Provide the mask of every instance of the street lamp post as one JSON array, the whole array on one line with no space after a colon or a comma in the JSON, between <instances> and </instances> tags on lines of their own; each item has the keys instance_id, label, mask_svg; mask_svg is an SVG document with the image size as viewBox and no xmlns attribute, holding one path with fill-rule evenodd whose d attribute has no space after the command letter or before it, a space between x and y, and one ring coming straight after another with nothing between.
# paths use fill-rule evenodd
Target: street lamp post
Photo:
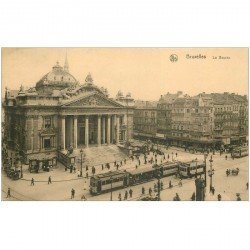
<instances>
[{"instance_id":1,"label":"street lamp post","mask_svg":"<svg viewBox=\"0 0 250 250\"><path fill-rule=\"evenodd\" d=\"M205 183L205 188L207 185L207 172L206 163L207 155L205 152L204 157L204 164L205 162L204 171L204 176L205 178L204 177Z\"/></svg>"},{"instance_id":2,"label":"street lamp post","mask_svg":"<svg viewBox=\"0 0 250 250\"><path fill-rule=\"evenodd\" d=\"M110 201L112 201L113 200L112 195L113 189L112 191L113 187L112 185L113 183L113 179L111 175L110 179L111 183L111 188Z\"/></svg>"},{"instance_id":3,"label":"street lamp post","mask_svg":"<svg viewBox=\"0 0 250 250\"><path fill-rule=\"evenodd\" d=\"M20 155L20 178L23 178L23 174L22 163L22 157Z\"/></svg>"},{"instance_id":4,"label":"street lamp post","mask_svg":"<svg viewBox=\"0 0 250 250\"><path fill-rule=\"evenodd\" d=\"M198 175L197 170L197 162L198 162L197 158L195 159L196 163L196 167L195 178L197 178L197 173Z\"/></svg>"},{"instance_id":5,"label":"street lamp post","mask_svg":"<svg viewBox=\"0 0 250 250\"><path fill-rule=\"evenodd\" d=\"M212 185L212 178L214 173L214 169L212 167L213 162L212 155L211 156L211 157L209 161L210 163L210 170L208 171L210 179L210 193L211 191L213 186Z\"/></svg>"},{"instance_id":6,"label":"street lamp post","mask_svg":"<svg viewBox=\"0 0 250 250\"><path fill-rule=\"evenodd\" d=\"M157 189L158 193L158 201L160 201L160 197L161 187L160 178L161 176L159 171L158 175L158 179L157 177L158 181L158 191Z\"/></svg>"},{"instance_id":7,"label":"street lamp post","mask_svg":"<svg viewBox=\"0 0 250 250\"><path fill-rule=\"evenodd\" d=\"M80 150L81 156L81 166L80 177L82 177L83 167L83 150L82 149Z\"/></svg>"}]
</instances>

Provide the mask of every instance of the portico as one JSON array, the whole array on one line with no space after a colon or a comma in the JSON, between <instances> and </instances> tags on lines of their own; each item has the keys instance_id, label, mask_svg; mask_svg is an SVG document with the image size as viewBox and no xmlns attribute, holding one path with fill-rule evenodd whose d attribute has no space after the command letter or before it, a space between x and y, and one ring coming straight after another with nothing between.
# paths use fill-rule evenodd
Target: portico
<instances>
[{"instance_id":1,"label":"portico","mask_svg":"<svg viewBox=\"0 0 250 250\"><path fill-rule=\"evenodd\" d=\"M120 126L127 126L123 124L125 114L113 114L94 114L72 115L64 115L60 117L61 121L61 149L64 150L69 149L67 148L72 147L75 149L86 147L93 145L99 146L103 145L116 144L126 140L126 133L121 133Z\"/></svg>"}]
</instances>

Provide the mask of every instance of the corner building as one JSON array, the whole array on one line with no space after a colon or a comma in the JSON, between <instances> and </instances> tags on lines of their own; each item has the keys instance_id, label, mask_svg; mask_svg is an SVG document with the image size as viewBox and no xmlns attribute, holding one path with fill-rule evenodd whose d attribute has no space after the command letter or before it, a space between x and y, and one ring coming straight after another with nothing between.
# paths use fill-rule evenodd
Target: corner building
<instances>
[{"instance_id":1,"label":"corner building","mask_svg":"<svg viewBox=\"0 0 250 250\"><path fill-rule=\"evenodd\" d=\"M67 155L67 149L73 148L76 153L79 149L94 146L102 147L104 145L114 144L119 145L132 138L133 124L133 107L124 104L109 97L106 89L95 86L92 76L88 74L83 85L79 84L75 77L69 73L69 67L66 59L64 67L60 66L58 62L52 69L52 71L43 76L36 84L36 86L26 90L21 86L19 91L13 91L6 89L4 104L4 118L5 122L4 133L4 142L8 155L17 153L23 157L27 164L30 160L51 160L56 161L59 154Z\"/></svg>"}]
</instances>

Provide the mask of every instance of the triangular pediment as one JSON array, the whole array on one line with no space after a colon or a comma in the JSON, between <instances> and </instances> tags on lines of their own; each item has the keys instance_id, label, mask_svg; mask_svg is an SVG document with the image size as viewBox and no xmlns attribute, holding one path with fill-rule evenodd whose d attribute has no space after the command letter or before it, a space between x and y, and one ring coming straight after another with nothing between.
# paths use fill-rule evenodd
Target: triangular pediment
<instances>
[{"instance_id":1,"label":"triangular pediment","mask_svg":"<svg viewBox=\"0 0 250 250\"><path fill-rule=\"evenodd\" d=\"M117 107L124 107L124 106L117 102L111 99L97 93L93 93L91 94L79 97L75 99L71 100L70 99L61 106L72 107Z\"/></svg>"}]
</instances>

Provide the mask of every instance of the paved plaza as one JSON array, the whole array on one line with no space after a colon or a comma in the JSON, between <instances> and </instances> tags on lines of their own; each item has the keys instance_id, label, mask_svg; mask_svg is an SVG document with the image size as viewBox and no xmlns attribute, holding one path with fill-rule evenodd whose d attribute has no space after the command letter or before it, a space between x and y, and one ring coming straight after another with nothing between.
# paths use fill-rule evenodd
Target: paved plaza
<instances>
[{"instance_id":1,"label":"paved plaza","mask_svg":"<svg viewBox=\"0 0 250 250\"><path fill-rule=\"evenodd\" d=\"M75 196L73 200L82 200L83 194L88 201L103 201L111 199L111 194L110 192L95 196L92 196L89 191L89 179L86 178L86 169L84 166L83 177L78 177L78 170L80 170L80 163L78 163L76 172L71 173L65 170L64 166L59 163L57 167L51 172L29 173L28 166L24 166L23 179L15 181L8 178L4 172L2 172L2 200L47 200L49 201L58 200L62 201L67 200L71 200L71 188L75 189ZM209 193L210 178L207 176L206 200L210 201L217 200L217 195L221 194L223 201L232 200L236 200L236 193L240 193L241 200L249 200L248 191L245 184L248 182L248 157L233 159L229 157L226 161L225 154L221 155L217 152L213 157L213 167L214 171L213 180L213 185L215 188L215 195ZM179 179L174 176L170 176L161 179L163 183L163 189L160 194L161 200L171 201L177 192L182 201L189 201L195 189L195 185L194 178L182 180L182 186L178 187ZM122 195L122 201L126 190L132 189L133 195L127 200L136 200L140 199L142 187L144 187L147 195L150 186L154 191L154 185L158 180L152 180L152 181L126 188L112 191L112 200L117 202L119 193ZM192 154L177 148L171 148L167 150L163 149L167 160L168 153L171 160L185 161L195 160L193 159L204 160L203 154ZM120 170L133 169L138 165L138 160L127 159L126 163L119 168ZM238 176L234 176L230 175L227 177L225 172L227 168L232 169L238 167L240 171ZM110 163L112 169L108 170L107 168L102 169L101 165L96 166L96 174L107 172L111 170L115 170L114 164ZM11 188L11 198L6 198L7 188ZM158 155L158 162L164 162L163 156ZM139 168L143 168L143 155L140 156L141 164ZM207 159L207 171L210 167L209 160L211 153ZM34 186L31 186L31 180L33 177L35 181ZM48 179L51 175L52 183L48 185ZM91 166L89 166L88 175L91 176ZM171 180L173 187L169 189L169 181Z\"/></svg>"}]
</instances>

